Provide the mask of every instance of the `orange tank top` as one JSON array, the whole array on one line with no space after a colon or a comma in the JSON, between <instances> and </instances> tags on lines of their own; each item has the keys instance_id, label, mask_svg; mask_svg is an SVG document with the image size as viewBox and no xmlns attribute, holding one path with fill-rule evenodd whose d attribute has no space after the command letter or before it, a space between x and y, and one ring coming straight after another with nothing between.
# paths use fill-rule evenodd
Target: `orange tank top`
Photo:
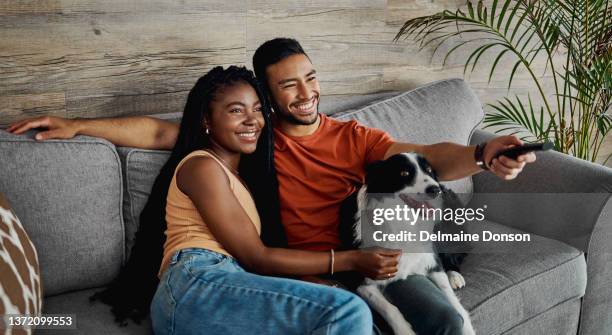
<instances>
[{"instance_id":1,"label":"orange tank top","mask_svg":"<svg viewBox=\"0 0 612 335\"><path fill-rule=\"evenodd\" d=\"M167 226L163 257L158 277L162 276L172 255L179 250L187 248L203 248L232 257L215 238L209 230L191 199L178 188L176 181L176 174L185 162L194 157L209 157L213 159L222 167L228 178L230 187L232 191L259 233L261 229L260 221L253 198L247 189L237 177L215 156L204 150L198 150L191 153L181 160L177 166L170 184L167 197L166 212L166 220Z\"/></svg>"}]
</instances>

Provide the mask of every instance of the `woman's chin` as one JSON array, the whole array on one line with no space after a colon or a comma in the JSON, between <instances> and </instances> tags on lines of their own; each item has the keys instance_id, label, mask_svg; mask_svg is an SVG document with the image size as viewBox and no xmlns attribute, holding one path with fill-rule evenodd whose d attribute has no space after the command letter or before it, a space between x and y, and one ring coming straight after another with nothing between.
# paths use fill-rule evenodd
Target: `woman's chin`
<instances>
[{"instance_id":1,"label":"woman's chin","mask_svg":"<svg viewBox=\"0 0 612 335\"><path fill-rule=\"evenodd\" d=\"M240 153L245 154L251 154L255 152L256 150L256 143L252 145L242 145L240 148Z\"/></svg>"}]
</instances>

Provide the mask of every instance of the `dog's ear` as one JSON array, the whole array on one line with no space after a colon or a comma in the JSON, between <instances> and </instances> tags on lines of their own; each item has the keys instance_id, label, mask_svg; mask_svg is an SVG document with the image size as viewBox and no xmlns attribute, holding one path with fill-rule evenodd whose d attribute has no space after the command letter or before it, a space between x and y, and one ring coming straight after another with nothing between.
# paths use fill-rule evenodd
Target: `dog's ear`
<instances>
[{"instance_id":1,"label":"dog's ear","mask_svg":"<svg viewBox=\"0 0 612 335\"><path fill-rule=\"evenodd\" d=\"M383 169L384 163L386 161L382 160L378 160L366 166L365 170L366 174L366 180L368 176L372 176L375 175Z\"/></svg>"}]
</instances>

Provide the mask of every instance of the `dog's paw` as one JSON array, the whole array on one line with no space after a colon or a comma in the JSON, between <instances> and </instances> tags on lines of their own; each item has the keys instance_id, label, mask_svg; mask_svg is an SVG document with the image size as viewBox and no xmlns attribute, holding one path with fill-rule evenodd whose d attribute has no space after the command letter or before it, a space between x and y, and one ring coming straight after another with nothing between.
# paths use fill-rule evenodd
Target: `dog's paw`
<instances>
[{"instance_id":1,"label":"dog's paw","mask_svg":"<svg viewBox=\"0 0 612 335\"><path fill-rule=\"evenodd\" d=\"M446 273L448 277L451 286L453 290L456 290L464 287L466 284L464 277L458 272L454 271L447 271Z\"/></svg>"}]
</instances>

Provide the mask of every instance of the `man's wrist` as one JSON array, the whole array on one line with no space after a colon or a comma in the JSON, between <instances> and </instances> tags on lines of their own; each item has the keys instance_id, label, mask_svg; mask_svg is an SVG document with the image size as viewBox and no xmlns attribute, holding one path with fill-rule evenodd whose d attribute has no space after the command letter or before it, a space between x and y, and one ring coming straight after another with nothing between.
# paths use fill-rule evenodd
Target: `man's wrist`
<instances>
[{"instance_id":1,"label":"man's wrist","mask_svg":"<svg viewBox=\"0 0 612 335\"><path fill-rule=\"evenodd\" d=\"M475 147L474 156L475 163L483 170L489 170L488 166L486 163L484 156L484 151L487 144L487 142L482 142Z\"/></svg>"},{"instance_id":2,"label":"man's wrist","mask_svg":"<svg viewBox=\"0 0 612 335\"><path fill-rule=\"evenodd\" d=\"M86 127L86 121L82 118L75 118L68 121L71 122L71 127L72 127L74 131L74 135L82 135L84 130Z\"/></svg>"}]
</instances>

